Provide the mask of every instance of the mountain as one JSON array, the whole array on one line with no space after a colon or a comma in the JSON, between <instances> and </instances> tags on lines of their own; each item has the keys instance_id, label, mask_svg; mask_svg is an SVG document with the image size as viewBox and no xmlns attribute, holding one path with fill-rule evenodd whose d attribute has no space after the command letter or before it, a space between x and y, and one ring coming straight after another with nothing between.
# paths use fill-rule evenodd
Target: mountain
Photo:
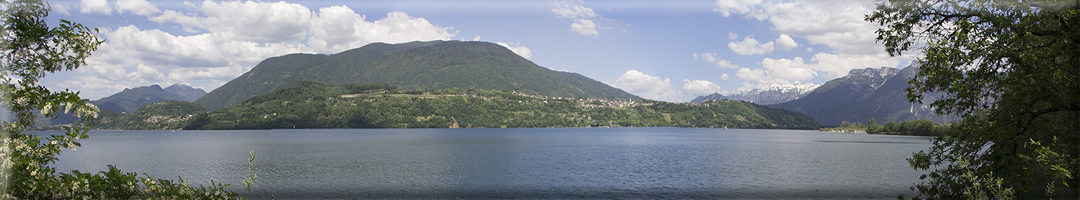
<instances>
[{"instance_id":1,"label":"mountain","mask_svg":"<svg viewBox=\"0 0 1080 200\"><path fill-rule=\"evenodd\" d=\"M159 101L170 100L183 101L183 98L168 92L156 84L154 85L126 89L120 92L98 100L89 102L102 109L109 110L121 113L131 113L145 105Z\"/></svg>"},{"instance_id":2,"label":"mountain","mask_svg":"<svg viewBox=\"0 0 1080 200\"><path fill-rule=\"evenodd\" d=\"M692 103L702 103L710 101L715 101L727 99L722 95L718 93L708 95L704 96L700 96L690 101Z\"/></svg>"},{"instance_id":3,"label":"mountain","mask_svg":"<svg viewBox=\"0 0 1080 200\"><path fill-rule=\"evenodd\" d=\"M813 118L823 125L832 126L838 126L844 121L865 123L870 119L875 117L878 122L895 121L907 121L921 119L931 119L937 122L946 122L954 119L944 116L937 116L928 105L908 103L904 89L909 88L908 79L917 74L918 66L910 66L902 70L886 67L878 68L852 69L846 76L826 82L810 93L801 98L787 102L768 106L776 108L781 108L805 114ZM929 103L932 99L924 99L923 103Z\"/></svg>"},{"instance_id":4,"label":"mountain","mask_svg":"<svg viewBox=\"0 0 1080 200\"><path fill-rule=\"evenodd\" d=\"M331 55L315 54L292 54L266 59L247 72L200 98L194 102L210 110L235 106L251 97L267 93L273 90L292 87L300 81L314 81L335 84L358 83L385 83L405 89L427 89L468 88L511 91L548 96L592 98L623 100L636 100L643 99L576 73L557 72L537 65L502 46L487 42L431 41L394 44L374 43L358 48Z\"/></svg>"},{"instance_id":5,"label":"mountain","mask_svg":"<svg viewBox=\"0 0 1080 200\"><path fill-rule=\"evenodd\" d=\"M129 115L105 115L94 125L97 129L145 129L152 130L171 129L263 129L286 128L413 128L504 127L652 127L656 126L697 127L816 129L821 125L805 115L778 108L770 108L747 102L724 100L701 103L671 103L647 100L621 101L586 98L568 98L543 96L498 90L452 88L432 90L426 89L403 90L387 84L331 84L300 80L294 87L280 89L250 98L237 106L209 111L189 102L163 101L148 105Z\"/></svg>"},{"instance_id":6,"label":"mountain","mask_svg":"<svg viewBox=\"0 0 1080 200\"><path fill-rule=\"evenodd\" d=\"M192 102L208 93L201 89L193 88L193 87L181 84L175 84L165 88L163 90L171 94L173 94L183 99L182 101Z\"/></svg>"},{"instance_id":7,"label":"mountain","mask_svg":"<svg viewBox=\"0 0 1080 200\"><path fill-rule=\"evenodd\" d=\"M735 92L727 96L728 99L745 101L755 103L762 105L769 105L787 102L793 100L806 96L820 86L812 83L797 83L795 84L775 84L767 89L763 89L743 90Z\"/></svg>"}]
</instances>

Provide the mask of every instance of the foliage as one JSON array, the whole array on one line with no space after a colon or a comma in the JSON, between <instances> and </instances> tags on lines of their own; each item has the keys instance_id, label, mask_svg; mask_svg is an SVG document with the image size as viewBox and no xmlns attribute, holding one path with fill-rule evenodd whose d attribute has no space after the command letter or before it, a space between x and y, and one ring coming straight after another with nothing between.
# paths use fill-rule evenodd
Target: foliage
<instances>
[{"instance_id":1,"label":"foliage","mask_svg":"<svg viewBox=\"0 0 1080 200\"><path fill-rule=\"evenodd\" d=\"M46 74L66 70L73 70L85 64L84 60L103 42L89 28L62 19L57 27L49 28L45 20L49 10L47 3L30 0L2 1L3 25L0 29L0 66L3 82L0 86L0 104L16 114L17 118L14 122L2 121L0 125L4 142L0 151L3 155L2 167L7 170L0 172L0 179L7 180L0 188L2 195L0 199L220 199L237 196L221 189L226 185L213 185L209 188L191 188L182 179L178 182L156 179L148 176L140 179L133 173L123 173L111 165L109 171L92 174L75 171L68 173L58 173L49 164L57 160L56 156L64 148L74 149L80 145L76 140L86 138L87 129L64 127L66 133L45 138L25 132L36 120L35 111L51 119L62 113L74 113L76 117L97 118L97 107L78 97L78 92L67 90L55 92L37 84Z\"/></svg>"},{"instance_id":2,"label":"foliage","mask_svg":"<svg viewBox=\"0 0 1080 200\"><path fill-rule=\"evenodd\" d=\"M476 89L402 90L386 84L344 84L340 85L312 82L300 82L297 87L281 89L245 100L242 105L208 112L189 113L192 117L185 120L148 124L104 122L116 119L107 117L100 119L107 129L255 129L290 128L437 128L460 127L548 127L653 126L811 129L820 126L809 117L781 109L769 108L746 102L724 100L698 104L671 103L651 101L619 101L538 96L505 91ZM119 121L135 122L145 120L147 116L120 115Z\"/></svg>"},{"instance_id":3,"label":"foliage","mask_svg":"<svg viewBox=\"0 0 1080 200\"><path fill-rule=\"evenodd\" d=\"M297 86L300 81L315 81L336 84L361 83L384 83L407 89L440 89L463 88L516 91L525 93L552 96L625 100L640 100L641 98L575 73L558 72L539 66L499 45L485 42L433 41L395 44L373 43L362 47L331 55L292 54L266 59L246 73L209 93L195 102L208 109L213 110L239 105L249 98L276 90Z\"/></svg>"},{"instance_id":4,"label":"foliage","mask_svg":"<svg viewBox=\"0 0 1080 200\"><path fill-rule=\"evenodd\" d=\"M931 104L938 112L958 115L965 118L954 130L936 138L930 150L915 153L909 162L917 170L931 170L915 188L927 198L962 198L974 182L964 177L992 175L1002 180L1004 188L1010 188L1022 197L1041 194L1053 195L1053 190L1064 189L1077 194L1078 178L1072 174L1079 172L1080 137L1080 83L1080 5L1077 1L1055 0L1020 1L1014 0L991 1L979 0L958 1L940 0L893 0L879 4L875 12L866 16L866 20L882 25L877 39L885 44L887 52L895 56L918 48L924 55L919 60L921 71L909 81L912 87L906 90L909 101L918 102L928 91L943 94ZM986 192L989 197L1003 198Z\"/></svg>"}]
</instances>

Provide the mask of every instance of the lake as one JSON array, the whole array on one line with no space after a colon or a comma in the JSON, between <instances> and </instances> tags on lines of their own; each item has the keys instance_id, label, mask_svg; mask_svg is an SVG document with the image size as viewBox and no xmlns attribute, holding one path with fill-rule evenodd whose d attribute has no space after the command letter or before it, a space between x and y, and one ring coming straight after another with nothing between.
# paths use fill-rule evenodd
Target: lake
<instances>
[{"instance_id":1,"label":"lake","mask_svg":"<svg viewBox=\"0 0 1080 200\"><path fill-rule=\"evenodd\" d=\"M798 130L701 129L696 128L529 128L525 129L302 129L203 131L92 131L76 151L64 150L55 166L60 171L102 172L109 163L124 171L150 174L156 178L175 179L182 175L194 185L209 184L210 180L231 184L230 189L244 195L243 177L247 174L249 151L255 151L254 171L258 174L250 196L259 199L274 199L459 198L466 199L527 198L579 199L584 198L648 199L755 198L861 198L894 199L899 195L910 197L916 194L908 188L919 182L920 172L910 169L906 160L912 153L930 148L929 137L851 134Z\"/></svg>"}]
</instances>

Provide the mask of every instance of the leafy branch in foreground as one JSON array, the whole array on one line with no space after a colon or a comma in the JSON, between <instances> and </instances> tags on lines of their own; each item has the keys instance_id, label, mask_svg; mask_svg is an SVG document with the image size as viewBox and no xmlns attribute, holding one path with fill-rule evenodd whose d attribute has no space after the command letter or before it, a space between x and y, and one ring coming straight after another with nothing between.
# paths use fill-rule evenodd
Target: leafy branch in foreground
<instances>
[{"instance_id":1,"label":"leafy branch in foreground","mask_svg":"<svg viewBox=\"0 0 1080 200\"><path fill-rule=\"evenodd\" d=\"M866 16L866 20L881 25L877 40L884 43L888 54L896 56L911 50L921 50L920 72L908 82L913 86L906 91L910 102L918 102L926 94L944 94L931 104L941 114L954 114L964 118L953 130L934 139L930 150L917 152L909 160L913 169L930 171L922 177L924 181L914 187L927 199L960 199L966 196L1007 197L1004 193L996 194L987 190L972 190L982 181L969 177L992 177L1002 183L1001 188L1010 189L1021 197L1068 195L1067 199L1080 197L1080 157L1080 101L1080 6L1080 2L1073 0L1036 0L1030 1L1008 0L890 0L879 3L875 12Z\"/></svg>"},{"instance_id":2,"label":"leafy branch in foreground","mask_svg":"<svg viewBox=\"0 0 1080 200\"><path fill-rule=\"evenodd\" d=\"M4 23L0 28L0 98L0 103L18 117L14 122L0 121L0 130L3 141L0 151L3 155L0 177L7 181L0 188L0 199L222 199L237 198L236 193L223 190L226 185L216 184L209 187L192 188L182 179L177 182L149 177L140 178L134 173L124 173L111 165L108 170L94 174L75 171L68 173L57 172L50 164L58 160L56 156L65 148L75 150L80 144L77 140L87 138L88 126L81 128L64 127L65 134L50 136L46 139L26 131L35 124L35 110L47 118L55 118L60 113L72 113L90 123L97 115L97 107L80 98L77 92L67 90L55 92L37 83L48 73L75 69L86 64L84 60L102 43L93 30L79 24L62 19L57 27L49 28L45 20L49 10L48 5L42 1L28 0L0 1Z\"/></svg>"}]
</instances>

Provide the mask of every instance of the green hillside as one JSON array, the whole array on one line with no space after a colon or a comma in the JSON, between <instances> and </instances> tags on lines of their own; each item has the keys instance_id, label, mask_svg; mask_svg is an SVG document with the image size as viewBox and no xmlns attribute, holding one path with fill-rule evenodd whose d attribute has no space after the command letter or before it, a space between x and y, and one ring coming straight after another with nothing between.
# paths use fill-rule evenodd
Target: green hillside
<instances>
[{"instance_id":1,"label":"green hillside","mask_svg":"<svg viewBox=\"0 0 1080 200\"><path fill-rule=\"evenodd\" d=\"M316 81L336 84L355 83L384 83L407 89L444 89L451 88L505 90L549 96L611 99L616 100L637 100L641 98L578 74L554 71L537 65L517 55L504 47L488 42L433 41L396 44L373 43L363 47L331 55L292 54L264 60L250 71L216 89L195 102L211 110L235 106L251 97L279 89L295 86L300 81Z\"/></svg>"},{"instance_id":2,"label":"green hillside","mask_svg":"<svg viewBox=\"0 0 1080 200\"><path fill-rule=\"evenodd\" d=\"M815 129L821 126L810 117L782 109L769 108L747 102L723 100L704 103L670 103L646 100L632 101L551 97L498 90L472 89L446 89L430 90L424 89L404 90L385 84L330 84L306 81L298 81L295 87L279 89L266 94L253 97L237 106L208 112L193 108L183 108L175 102L153 104L131 115L103 119L98 128L108 129L228 129L319 128L421 128L486 127L490 128L509 127L648 127L652 126L754 128ZM154 109L166 114L141 115L143 110ZM155 122L156 126L147 126L149 121Z\"/></svg>"}]
</instances>

